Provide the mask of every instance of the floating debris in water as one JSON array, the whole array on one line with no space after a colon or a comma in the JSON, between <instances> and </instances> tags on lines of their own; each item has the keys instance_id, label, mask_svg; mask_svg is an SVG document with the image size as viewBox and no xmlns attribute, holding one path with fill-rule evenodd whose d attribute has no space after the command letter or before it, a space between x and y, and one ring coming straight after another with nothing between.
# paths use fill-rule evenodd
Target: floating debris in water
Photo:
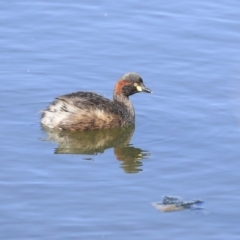
<instances>
[{"instance_id":1,"label":"floating debris in water","mask_svg":"<svg viewBox=\"0 0 240 240\"><path fill-rule=\"evenodd\" d=\"M204 202L203 201L195 199L190 201L184 201L180 198L175 196L164 196L163 200L161 203L157 203L157 202L152 203L152 206L159 210L163 212L176 211L187 209L196 210L202 209L202 208L198 206L200 205Z\"/></svg>"}]
</instances>

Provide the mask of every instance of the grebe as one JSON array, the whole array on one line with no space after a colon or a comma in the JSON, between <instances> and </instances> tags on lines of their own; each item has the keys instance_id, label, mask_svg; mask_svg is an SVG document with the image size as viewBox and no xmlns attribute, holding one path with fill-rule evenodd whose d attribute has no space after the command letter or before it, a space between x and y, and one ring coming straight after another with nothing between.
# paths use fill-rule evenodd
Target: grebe
<instances>
[{"instance_id":1,"label":"grebe","mask_svg":"<svg viewBox=\"0 0 240 240\"><path fill-rule=\"evenodd\" d=\"M113 96L113 100L110 100L102 96L92 92L77 92L64 95L57 97L54 102L49 105L46 110L42 111L41 122L44 126L51 129L68 130L81 130L79 131L87 130L104 129L129 125L135 123L135 113L134 108L129 98L129 96L139 92L144 92L151 93L151 90L146 87L145 86L142 79L138 73L130 72L122 76L117 82L114 88Z\"/></svg>"}]
</instances>

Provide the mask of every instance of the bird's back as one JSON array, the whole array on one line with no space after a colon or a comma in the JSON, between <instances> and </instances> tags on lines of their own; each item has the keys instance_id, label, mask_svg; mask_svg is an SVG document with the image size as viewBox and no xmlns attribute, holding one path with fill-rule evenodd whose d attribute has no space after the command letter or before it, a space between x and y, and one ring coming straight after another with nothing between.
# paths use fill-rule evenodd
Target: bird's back
<instances>
[{"instance_id":1,"label":"bird's back","mask_svg":"<svg viewBox=\"0 0 240 240\"><path fill-rule=\"evenodd\" d=\"M115 127L125 125L126 119L124 119L124 108L123 104L112 101L99 95L95 93L89 92L77 92L58 97L44 112L43 110L42 116L41 123L50 128L66 129L71 130L90 130Z\"/></svg>"}]
</instances>

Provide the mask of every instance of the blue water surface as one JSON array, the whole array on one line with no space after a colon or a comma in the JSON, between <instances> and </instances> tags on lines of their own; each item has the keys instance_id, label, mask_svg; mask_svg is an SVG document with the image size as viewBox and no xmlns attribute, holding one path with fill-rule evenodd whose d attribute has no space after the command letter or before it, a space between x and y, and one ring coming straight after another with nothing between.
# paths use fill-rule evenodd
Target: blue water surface
<instances>
[{"instance_id":1,"label":"blue water surface","mask_svg":"<svg viewBox=\"0 0 240 240\"><path fill-rule=\"evenodd\" d=\"M142 2L138 1L73 1L19 0L10 2L2 2L0 10L0 82L1 86L0 103L1 114L0 201L0 239L194 239L239 239L240 189L239 163L240 153L240 80L239 76L240 48L240 1L205 1L175 1L161 2L154 0ZM140 73L146 86L153 90L153 94L137 94L131 97L136 113L136 127L122 139L123 148L113 144L92 153L83 150L83 142L60 142L64 139L49 137L39 124L40 113L56 96L76 91L94 91L111 99L114 84L119 77L130 70ZM186 200L199 199L204 200L203 211L179 211L167 213L158 211L152 206L152 202L161 201L165 195L178 196ZM87 146L95 147L102 142L85 141Z\"/></svg>"}]
</instances>

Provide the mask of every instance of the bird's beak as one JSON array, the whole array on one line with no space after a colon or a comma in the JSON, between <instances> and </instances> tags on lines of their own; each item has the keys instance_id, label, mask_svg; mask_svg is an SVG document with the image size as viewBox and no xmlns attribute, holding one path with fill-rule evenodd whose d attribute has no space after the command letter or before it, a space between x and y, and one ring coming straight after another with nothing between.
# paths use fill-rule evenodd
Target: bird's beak
<instances>
[{"instance_id":1,"label":"bird's beak","mask_svg":"<svg viewBox=\"0 0 240 240\"><path fill-rule=\"evenodd\" d=\"M152 93L152 92L149 88L145 87L142 83L141 87L141 91L148 93Z\"/></svg>"}]
</instances>

